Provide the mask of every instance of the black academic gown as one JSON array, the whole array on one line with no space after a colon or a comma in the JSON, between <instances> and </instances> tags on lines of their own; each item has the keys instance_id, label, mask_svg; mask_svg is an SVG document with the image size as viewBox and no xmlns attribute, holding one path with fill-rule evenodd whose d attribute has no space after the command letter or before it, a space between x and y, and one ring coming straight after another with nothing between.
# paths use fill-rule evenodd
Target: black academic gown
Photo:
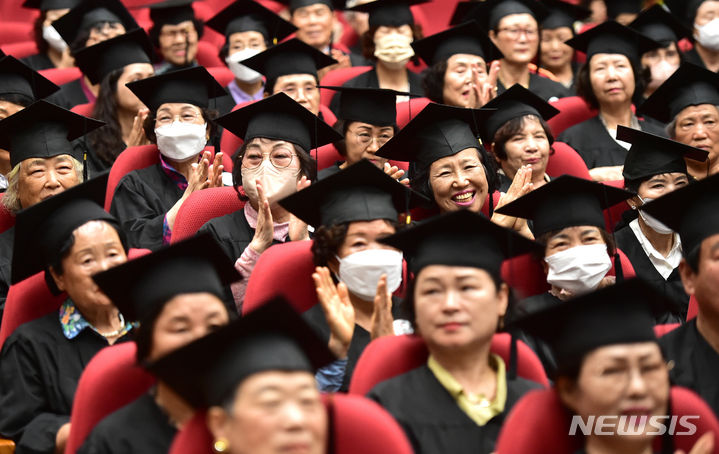
<instances>
[{"instance_id":1,"label":"black academic gown","mask_svg":"<svg viewBox=\"0 0 719 454\"><path fill-rule=\"evenodd\" d=\"M11 280L11 268L14 240L14 226L0 234L0 323L1 323L8 292Z\"/></svg>"},{"instance_id":2,"label":"black academic gown","mask_svg":"<svg viewBox=\"0 0 719 454\"><path fill-rule=\"evenodd\" d=\"M23 63L31 68L36 71L48 69L54 69L55 67L52 61L47 55L48 54L41 53L32 55L20 59Z\"/></svg>"},{"instance_id":3,"label":"black academic gown","mask_svg":"<svg viewBox=\"0 0 719 454\"><path fill-rule=\"evenodd\" d=\"M345 161L336 161L335 164L319 171L317 177L318 181L324 179L341 171L340 164L341 166Z\"/></svg>"},{"instance_id":4,"label":"black academic gown","mask_svg":"<svg viewBox=\"0 0 719 454\"><path fill-rule=\"evenodd\" d=\"M162 454L167 453L177 432L176 428L170 424L168 417L156 403L150 394L144 394L140 398L116 411L105 418L94 428L82 446L76 453L81 454L114 454L143 453Z\"/></svg>"},{"instance_id":5,"label":"black academic gown","mask_svg":"<svg viewBox=\"0 0 719 454\"><path fill-rule=\"evenodd\" d=\"M60 90L57 93L58 98L64 103L63 107L70 109L78 105L85 104L90 102L82 88L83 78L79 78L60 86Z\"/></svg>"},{"instance_id":6,"label":"black academic gown","mask_svg":"<svg viewBox=\"0 0 719 454\"><path fill-rule=\"evenodd\" d=\"M351 79L343 84L342 87L361 88L366 88L379 89L380 87L376 68L361 74ZM423 93L422 82L421 76L409 70L407 70L409 85L409 92L415 94L419 94ZM341 93L337 92L331 101L330 108L335 115L339 117L339 110Z\"/></svg>"},{"instance_id":7,"label":"black academic gown","mask_svg":"<svg viewBox=\"0 0 719 454\"><path fill-rule=\"evenodd\" d=\"M546 342L523 331L517 331L512 334L530 347L541 361L548 376L553 376L557 369L557 364L556 359L552 350ZM561 300L548 292L544 292L530 297L517 302L511 310L511 318L514 319L546 309L552 306L562 304Z\"/></svg>"},{"instance_id":8,"label":"black academic gown","mask_svg":"<svg viewBox=\"0 0 719 454\"><path fill-rule=\"evenodd\" d=\"M683 60L685 61L706 69L706 65L694 47L692 49L688 51L683 53Z\"/></svg>"},{"instance_id":9,"label":"black academic gown","mask_svg":"<svg viewBox=\"0 0 719 454\"><path fill-rule=\"evenodd\" d=\"M530 78L528 90L546 101L557 99L564 97L571 96L570 91L560 83L539 75L530 72ZM497 94L503 93L506 89L498 79L497 84Z\"/></svg>"},{"instance_id":10,"label":"black academic gown","mask_svg":"<svg viewBox=\"0 0 719 454\"><path fill-rule=\"evenodd\" d=\"M617 247L626 254L632 265L637 276L651 284L662 294L673 303L671 310L657 319L657 323L682 323L686 318L689 301L689 297L684 290L678 268L675 268L666 281L655 268L642 248L635 234L629 226L614 232Z\"/></svg>"},{"instance_id":11,"label":"black academic gown","mask_svg":"<svg viewBox=\"0 0 719 454\"><path fill-rule=\"evenodd\" d=\"M20 326L4 343L0 357L0 435L14 440L16 444L16 454L33 453L54 453L56 433L62 425L69 422L74 395L82 371L95 354L108 345L107 340L88 327L72 339L67 339L63 334L57 310L45 316ZM130 340L130 332L116 342Z\"/></svg>"},{"instance_id":12,"label":"black academic gown","mask_svg":"<svg viewBox=\"0 0 719 454\"><path fill-rule=\"evenodd\" d=\"M719 416L719 353L712 348L698 331L695 318L685 324L658 339L667 359L674 362L674 366L670 371L670 377L673 384L686 387L693 390L702 397L713 410L715 415Z\"/></svg>"},{"instance_id":13,"label":"black academic gown","mask_svg":"<svg viewBox=\"0 0 719 454\"><path fill-rule=\"evenodd\" d=\"M533 389L542 388L539 384L520 378L507 381L507 398L504 411L490 420L483 426L478 425L460 409L455 400L436 378L428 366L424 365L418 368L378 384L369 392L368 397L376 401L388 411L401 425L413 447L415 454L438 454L442 453L463 454L487 454L493 452L498 435L508 413L522 395Z\"/></svg>"},{"instance_id":14,"label":"black academic gown","mask_svg":"<svg viewBox=\"0 0 719 454\"><path fill-rule=\"evenodd\" d=\"M617 143L609 134L598 115L573 126L562 132L556 140L566 143L575 150L583 159L589 169L607 166L620 166L624 164L626 158L627 150ZM655 123L639 119L639 123L641 130L665 137L666 135L662 128Z\"/></svg>"},{"instance_id":15,"label":"black academic gown","mask_svg":"<svg viewBox=\"0 0 719 454\"><path fill-rule=\"evenodd\" d=\"M182 196L184 192L177 185L163 170L159 163L146 168L132 171L121 179L115 191L110 209L110 213L120 220L121 225L128 237L129 247L134 248L146 248L154 251L163 246L163 225L165 215Z\"/></svg>"}]
</instances>

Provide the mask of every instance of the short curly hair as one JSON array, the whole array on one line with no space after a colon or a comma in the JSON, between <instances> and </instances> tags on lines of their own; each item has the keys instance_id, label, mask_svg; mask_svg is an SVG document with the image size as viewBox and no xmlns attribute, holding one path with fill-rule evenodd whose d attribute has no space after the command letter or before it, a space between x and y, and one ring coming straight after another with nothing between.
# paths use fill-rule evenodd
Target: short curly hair
<instances>
[{"instance_id":1,"label":"short curly hair","mask_svg":"<svg viewBox=\"0 0 719 454\"><path fill-rule=\"evenodd\" d=\"M448 65L447 60L443 60L427 68L422 75L422 83L424 94L425 96L435 103L444 103L444 80Z\"/></svg>"},{"instance_id":2,"label":"short curly hair","mask_svg":"<svg viewBox=\"0 0 719 454\"><path fill-rule=\"evenodd\" d=\"M315 230L311 249L313 256L313 261L316 266L328 266L329 262L336 257L340 248L344 242L351 222L344 223L327 226L320 226ZM394 222L386 220L387 224L394 227L396 231L400 230L401 226L398 222Z\"/></svg>"},{"instance_id":3,"label":"short curly hair","mask_svg":"<svg viewBox=\"0 0 719 454\"><path fill-rule=\"evenodd\" d=\"M534 118L539 121L546 135L550 145L550 155L555 153L551 146L554 141L554 138L548 125L542 118L535 115L528 114L514 118L508 121L497 130L494 136L492 146L492 151L497 158L502 161L507 160L507 156L505 146L508 141L517 134L521 132L524 127L527 118Z\"/></svg>"}]
</instances>

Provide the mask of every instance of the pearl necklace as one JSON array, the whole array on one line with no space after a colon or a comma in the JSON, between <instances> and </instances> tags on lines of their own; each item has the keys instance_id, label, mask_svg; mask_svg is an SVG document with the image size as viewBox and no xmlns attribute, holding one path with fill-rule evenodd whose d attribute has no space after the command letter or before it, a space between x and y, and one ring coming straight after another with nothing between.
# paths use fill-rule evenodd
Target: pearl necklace
<instances>
[{"instance_id":1,"label":"pearl necklace","mask_svg":"<svg viewBox=\"0 0 719 454\"><path fill-rule=\"evenodd\" d=\"M114 331L108 333L104 333L97 331L98 333L99 334L105 338L109 338L118 336L121 333L125 326L125 321L123 315L120 313L119 315L121 326L120 328Z\"/></svg>"}]
</instances>

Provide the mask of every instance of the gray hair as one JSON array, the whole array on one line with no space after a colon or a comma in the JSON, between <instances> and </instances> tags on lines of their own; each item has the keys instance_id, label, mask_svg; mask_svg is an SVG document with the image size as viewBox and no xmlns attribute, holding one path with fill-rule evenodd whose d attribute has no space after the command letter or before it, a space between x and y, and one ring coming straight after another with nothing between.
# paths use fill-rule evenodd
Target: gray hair
<instances>
[{"instance_id":1,"label":"gray hair","mask_svg":"<svg viewBox=\"0 0 719 454\"><path fill-rule=\"evenodd\" d=\"M2 198L2 203L8 211L14 214L22 209L19 192L19 184L22 162L19 162L7 175L8 184L7 189ZM83 182L83 164L72 156L71 158L79 182Z\"/></svg>"},{"instance_id":2,"label":"gray hair","mask_svg":"<svg viewBox=\"0 0 719 454\"><path fill-rule=\"evenodd\" d=\"M667 135L670 139L675 140L676 138L676 134L675 132L677 124L677 115L668 123L665 129L665 131ZM719 112L719 105L714 105L714 106L717 111L718 114Z\"/></svg>"}]
</instances>

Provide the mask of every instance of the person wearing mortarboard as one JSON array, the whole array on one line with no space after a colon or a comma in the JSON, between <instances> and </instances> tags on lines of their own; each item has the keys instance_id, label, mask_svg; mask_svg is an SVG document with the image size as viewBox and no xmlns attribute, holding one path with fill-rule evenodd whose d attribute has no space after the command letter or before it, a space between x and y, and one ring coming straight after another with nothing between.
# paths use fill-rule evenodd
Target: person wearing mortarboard
<instances>
[{"instance_id":1,"label":"person wearing mortarboard","mask_svg":"<svg viewBox=\"0 0 719 454\"><path fill-rule=\"evenodd\" d=\"M499 431L507 415L524 393L541 386L517 376L513 365L507 366L500 356L490 353L491 338L502 325L511 298L509 288L501 276L501 266L504 260L530 252L538 245L514 232L500 227L478 214L467 211L459 211L440 216L381 240L384 244L400 249L407 257L409 270L414 276L407 289L406 312L417 333L424 341L429 352L427 364L378 384L368 393L368 397L378 402L400 423L417 454L448 452L461 454L493 452Z\"/></svg>"},{"instance_id":2,"label":"person wearing mortarboard","mask_svg":"<svg viewBox=\"0 0 719 454\"><path fill-rule=\"evenodd\" d=\"M624 227L615 231L615 239L618 247L626 254L634 269L636 275L657 288L672 304L671 309L659 323L683 322L686 318L689 299L682 284L678 268L682 255L682 245L679 235L668 227L638 208L674 190L688 185L692 179L687 172L685 158L701 161L706 160L707 152L674 141L630 128L620 127L617 134L620 139L632 144L623 168L624 183L625 189L637 195L627 201L636 217Z\"/></svg>"},{"instance_id":3,"label":"person wearing mortarboard","mask_svg":"<svg viewBox=\"0 0 719 454\"><path fill-rule=\"evenodd\" d=\"M643 93L640 60L641 55L661 45L631 29L609 20L573 38L566 43L579 51L586 53L587 57L577 76L576 91L592 109L598 109L597 115L565 130L558 136L558 140L572 146L585 162L594 181L621 180L621 168L625 160L629 144L616 139L616 130L619 125L663 135L662 127L649 120L639 119L632 111L632 102L640 100Z\"/></svg>"},{"instance_id":4,"label":"person wearing mortarboard","mask_svg":"<svg viewBox=\"0 0 719 454\"><path fill-rule=\"evenodd\" d=\"M416 53L430 68L424 73L422 83L425 95L433 102L457 107L480 108L495 96L496 77L499 67L495 64L490 70L490 62L501 55L484 31L476 21L472 20L460 25L414 42L412 46Z\"/></svg>"},{"instance_id":5,"label":"person wearing mortarboard","mask_svg":"<svg viewBox=\"0 0 719 454\"><path fill-rule=\"evenodd\" d=\"M290 213L315 228L312 250L313 260L317 267L313 276L319 302L304 313L304 317L317 331L340 361L317 375L320 388L325 391L347 390L357 361L369 342L378 336L405 333L406 321L400 320L399 304L390 295L400 287L402 279L402 254L378 241L397 231L399 214L415 206L421 197L390 177L365 159L278 202Z\"/></svg>"},{"instance_id":6,"label":"person wearing mortarboard","mask_svg":"<svg viewBox=\"0 0 719 454\"><path fill-rule=\"evenodd\" d=\"M33 28L34 39L39 53L20 59L20 60L35 71L54 68L67 68L75 66L68 45L51 25L54 21L66 14L73 8L81 3L81 0L24 0L22 7L39 10L40 13L34 23Z\"/></svg>"},{"instance_id":7,"label":"person wearing mortarboard","mask_svg":"<svg viewBox=\"0 0 719 454\"><path fill-rule=\"evenodd\" d=\"M689 63L685 63L636 110L639 114L651 117L660 122L668 124L666 130L670 138L687 145L707 151L709 155L706 163L685 158L689 174L695 179L701 179L719 172L719 130L716 126L719 122L719 75L708 70Z\"/></svg>"},{"instance_id":8,"label":"person wearing mortarboard","mask_svg":"<svg viewBox=\"0 0 719 454\"><path fill-rule=\"evenodd\" d=\"M150 39L155 47L159 50L162 61L155 69L155 74L159 75L173 71L197 66L198 42L203 35L204 23L195 16L192 5L195 0L166 0L149 5L151 19L153 24L149 32Z\"/></svg>"},{"instance_id":9,"label":"person wearing mortarboard","mask_svg":"<svg viewBox=\"0 0 719 454\"><path fill-rule=\"evenodd\" d=\"M693 47L683 54L684 60L693 64L715 72L719 71L719 21L715 20L719 9L719 3L715 0L669 0L665 3L676 17L683 22L684 26L692 31Z\"/></svg>"},{"instance_id":10,"label":"person wearing mortarboard","mask_svg":"<svg viewBox=\"0 0 719 454\"><path fill-rule=\"evenodd\" d=\"M342 137L328 125L282 92L234 111L217 119L217 124L244 140L244 144L233 157L232 181L240 199L246 202L243 209L208 221L199 231L210 231L242 276L242 280L231 287L238 313L241 308L247 281L259 256L272 245L280 242L304 240L308 238L307 226L291 215L277 203L280 199L307 186L315 179L316 163L309 153L313 149L338 140Z\"/></svg>"},{"instance_id":11,"label":"person wearing mortarboard","mask_svg":"<svg viewBox=\"0 0 719 454\"><path fill-rule=\"evenodd\" d=\"M607 20L614 21L622 25L627 26L633 21L635 20L642 9L643 0L605 0L607 12Z\"/></svg>"},{"instance_id":12,"label":"person wearing mortarboard","mask_svg":"<svg viewBox=\"0 0 719 454\"><path fill-rule=\"evenodd\" d=\"M695 318L662 338L660 342L669 360L674 361L675 365L670 374L674 383L695 390L708 404L719 415L719 384L716 379L719 374L719 326L716 322L719 307L718 294L719 275L716 264L719 247L719 176L714 175L663 196L643 207L647 213L678 233L681 239L683 259L678 267L685 291L696 299L698 312Z\"/></svg>"},{"instance_id":13,"label":"person wearing mortarboard","mask_svg":"<svg viewBox=\"0 0 719 454\"><path fill-rule=\"evenodd\" d=\"M126 319L139 323L135 336L137 364L143 367L168 355L180 348L227 325L232 318L222 300L224 286L240 277L214 240L207 235L200 235L92 276L94 282L118 307ZM175 392L160 378L148 391L129 404L108 415L91 430L77 454L167 453L178 429L193 416L195 408Z\"/></svg>"},{"instance_id":14,"label":"person wearing mortarboard","mask_svg":"<svg viewBox=\"0 0 719 454\"><path fill-rule=\"evenodd\" d=\"M15 329L4 342L0 358L0 435L15 440L16 451L49 454L64 451L70 429L70 415L75 391L83 369L96 353L109 345L130 340L134 325L122 315L107 296L92 282L91 275L125 262L127 248L123 233L115 219L102 208L107 184L107 174L79 185L18 213L11 282L15 284L43 271L46 283L55 296L65 292L67 298L58 308Z\"/></svg>"},{"instance_id":15,"label":"person wearing mortarboard","mask_svg":"<svg viewBox=\"0 0 719 454\"><path fill-rule=\"evenodd\" d=\"M150 111L143 125L149 142L158 145L159 163L146 168L131 171L120 180L113 195L110 211L121 223L128 236L130 247L156 250L164 244L169 244L176 215L181 205L194 191L222 185L222 153L216 152L213 161L211 151L202 151L217 131L213 120L217 115L212 99L226 94L224 88L202 67L192 67L129 83L126 85Z\"/></svg>"},{"instance_id":16,"label":"person wearing mortarboard","mask_svg":"<svg viewBox=\"0 0 719 454\"><path fill-rule=\"evenodd\" d=\"M472 3L459 3L452 19L452 24L475 18L483 29L488 31L491 40L501 53L500 66L497 78L497 93L501 93L508 88L518 83L547 101L569 96L567 89L561 84L539 74L537 69L530 70L530 66L535 58L539 49L539 25L549 12L541 2L533 0L489 0L484 2Z\"/></svg>"}]
</instances>

